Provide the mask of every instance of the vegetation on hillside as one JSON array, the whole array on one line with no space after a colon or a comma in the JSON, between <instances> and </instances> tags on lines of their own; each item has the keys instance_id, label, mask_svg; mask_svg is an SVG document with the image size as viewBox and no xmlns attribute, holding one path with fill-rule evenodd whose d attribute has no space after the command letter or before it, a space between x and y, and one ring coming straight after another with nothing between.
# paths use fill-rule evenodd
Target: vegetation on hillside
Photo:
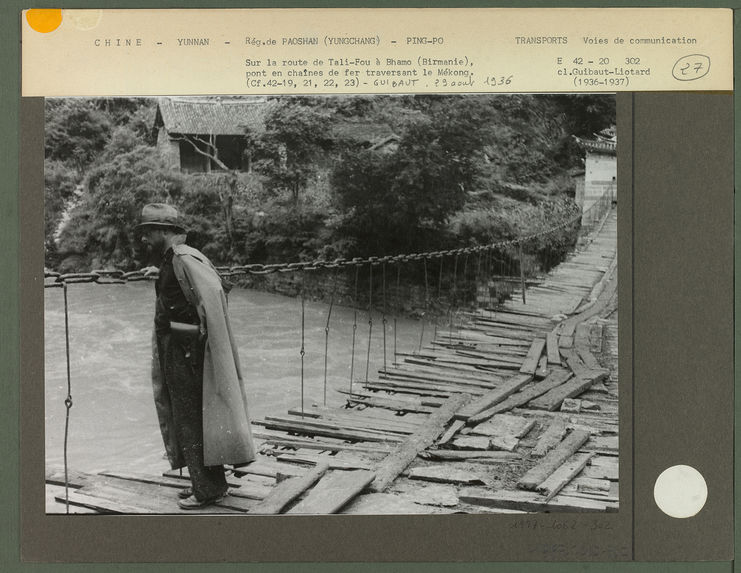
<instances>
[{"instance_id":1,"label":"vegetation on hillside","mask_svg":"<svg viewBox=\"0 0 741 573\"><path fill-rule=\"evenodd\" d=\"M223 170L205 174L189 174L168 168L159 156L152 131L156 99L50 99L46 105L45 223L47 267L66 272L112 267L128 270L144 266L146 257L134 230L144 203L169 201L180 209L189 228L189 242L220 264L260 263L395 254L484 244L542 230L574 215L572 169L581 165L582 155L572 136L588 136L615 123L614 97L599 95L493 95L427 96L369 96L277 98L270 107L264 133L250 136L252 171L248 173ZM568 231L548 236L537 248L543 261L562 255L574 240Z\"/></svg>"}]
</instances>

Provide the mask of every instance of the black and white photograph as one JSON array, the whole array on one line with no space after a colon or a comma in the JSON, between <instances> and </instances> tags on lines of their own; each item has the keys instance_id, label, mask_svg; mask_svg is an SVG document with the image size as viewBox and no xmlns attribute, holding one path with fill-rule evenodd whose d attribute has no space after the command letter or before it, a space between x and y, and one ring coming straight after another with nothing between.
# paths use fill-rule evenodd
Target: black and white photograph
<instances>
[{"instance_id":1,"label":"black and white photograph","mask_svg":"<svg viewBox=\"0 0 741 573\"><path fill-rule=\"evenodd\" d=\"M617 131L615 95L603 93L286 95L45 98L44 341L46 514L314 515L600 513L619 511L619 420L617 256Z\"/></svg>"}]
</instances>

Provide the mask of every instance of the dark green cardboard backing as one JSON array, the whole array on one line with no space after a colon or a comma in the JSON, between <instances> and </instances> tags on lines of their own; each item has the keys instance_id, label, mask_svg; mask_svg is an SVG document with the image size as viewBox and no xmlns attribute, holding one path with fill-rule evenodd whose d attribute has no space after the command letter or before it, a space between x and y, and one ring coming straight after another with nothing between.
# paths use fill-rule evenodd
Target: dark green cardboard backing
<instances>
[{"instance_id":1,"label":"dark green cardboard backing","mask_svg":"<svg viewBox=\"0 0 741 573\"><path fill-rule=\"evenodd\" d=\"M728 133L721 134L722 144L717 141L718 131L704 127L678 129L677 122L692 122L693 118L701 120L714 106L699 100L667 105L667 99L692 97L672 94L641 94L632 102L637 112L635 124L636 136L634 153L642 152L649 165L638 164L631 178L636 190L629 218L625 217L624 129L621 125L621 147L619 160L620 210L619 232L620 256L621 365L626 369L625 352L635 351L636 380L648 380L643 386L636 382L635 403L635 485L636 511L633 515L636 529L635 558L641 560L654 559L671 561L685 559L711 559L721 561L730 560L730 526L732 498L728 497L730 473L732 469L732 435L729 424L733 401L732 387L726 379L732 369L732 350L730 340L733 313L732 300L726 292L732 285L733 269L732 236L732 176L732 148L726 143L733 137L730 95L703 94L711 98L726 98L720 107L724 108L710 124L723 131L721 123L727 121ZM116 525L111 546L107 546L101 521L92 521L79 531L70 530L62 516L54 517L57 521L44 524L46 516L40 515L33 503L27 505L24 497L21 513L18 507L17 466L14 462L17 458L17 405L18 387L17 352L17 327L13 320L18 316L18 306L15 298L18 294L16 257L18 256L16 234L21 227L33 234L40 224L18 213L19 205L11 191L16 188L15 171L17 164L16 148L13 144L17 106L9 105L2 121L8 141L4 142L1 157L7 174L5 188L9 191L1 196L3 225L0 230L2 243L8 246L4 254L2 270L3 290L5 294L0 300L2 315L8 319L8 327L0 330L0 348L5 365L4 376L14 387L8 388L7 401L3 402L3 422L9 430L2 435L10 437L1 443L5 464L2 471L9 486L3 490L4 507L9 508L2 513L2 527L9 535L4 535L3 560L12 566L18 563L18 536L15 530L18 516L22 513L25 534L41 536L28 545L24 544L24 555L41 560L68 561L60 556L64 553L74 561L85 560L80 553L65 551L65 547L84 546L90 560L117 561L122 559L116 553L125 550L135 553L129 560L159 561L159 558L146 557L148 550L160 557L169 557L168 545L177 550L177 545L189 536L192 528L188 523L178 526L164 517L148 517L156 532L153 536L130 537ZM719 476L716 483L709 479L710 493L707 509L717 504L708 521L671 520L662 515L653 503L652 495L653 479L665 467L674 463L688 463L701 469L706 475ZM364 551L376 530L386 527L382 517L376 525L364 526L361 538L353 541L354 549L332 547L329 551L315 553L302 542L302 535L309 527L318 529L313 522L309 526L305 523L295 530L287 531L280 541L283 559L290 560L292 551L303 551L307 561L319 561L339 559L354 560L356 556L347 552ZM657 154L667 150L666 142L672 143L669 161L676 164L677 160L706 166L697 168L703 173L700 183L693 181L692 191L673 197L663 193L662 182L672 182L674 191L686 189L686 171L680 176L662 167L662 163L656 160ZM468 565L368 565L354 564L352 570L402 570L408 571L461 570L522 570L521 566L500 564L496 566L473 563ZM227 522L223 524L215 523L209 528L205 538L216 550L216 561L229 561L233 543L226 542L233 525ZM455 528L449 530L446 524L444 534L451 550L450 559L466 561L483 561L501 558L485 554L486 548L463 555L457 554L460 542L467 543ZM699 366L696 362L690 363L689 357L696 354L697 338L693 338L689 329L703 325L696 331L702 340L700 347L703 353L712 348L706 342L718 336L720 361L711 356ZM277 571L282 570L345 570L342 565L331 566L327 564L310 566L309 565L250 565L249 570ZM22 426L23 440L34 444L34 432L43 427L43 401L42 408L24 409L23 421L36 419L36 430ZM396 544L371 548L376 559L387 560L403 560L398 557L402 542L398 539ZM730 571L730 563L715 564L675 565L670 570L703 571ZM573 565L528 565L528 570L572 571ZM634 307L632 314L635 321L633 336L625 333L625 312L633 303ZM484 531L474 540L485 547L503 542ZM664 291L661 297L655 286L656 281L668 286L686 285L679 294ZM627 263L635 275L631 290L626 294L624 269ZM584 570L622 570L624 567L594 564L578 567ZM18 87L10 80L3 89L3 101L16 101L9 92ZM416 532L421 537L431 532L435 537L437 525L423 524ZM676 406L678 410L654 426L656 413L669 411ZM38 491L38 487L23 474L24 491ZM6 63L17 70L17 61L12 61L14 50L2 54ZM116 566L95 564L86 567L74 566L73 568L113 570ZM636 571L651 570L662 565L625 565ZM35 479L43 479L43 465L31 465ZM682 156L677 148L683 142L691 144L692 152ZM319 536L325 541L336 542L331 528ZM635 250L626 249L626 221L630 222L630 244ZM677 456L675 447L691 454L677 462L672 461ZM29 206L31 219L43 217L37 207ZM38 157L34 168L31 162L29 174L38 181ZM57 532L64 529L76 534L60 540ZM712 143L703 145L696 137L704 132ZM621 435L621 448L625 448L625 438L629 431L624 425ZM42 342L38 330L35 335L31 332L32 345ZM25 213L23 201L28 191L25 184L20 193L22 209ZM34 310L20 318L24 325L27 317L33 323L34 317ZM272 533L263 527L258 535L264 540ZM195 551L197 560L208 560L206 553ZM23 389L34 384L24 375ZM32 456L43 456L43 438L40 452L28 452ZM38 137L31 135L30 143L38 147ZM431 561L440 558L434 552L426 555ZM256 554L246 555L245 560L250 561L257 558ZM711 312L707 313L702 307L702 303L709 304ZM226 568L226 565L212 565L205 569ZM203 566L179 566L179 570L196 567L201 570ZM656 180L655 185L642 185L642 182L653 181L653 175ZM626 476L621 474L621 486L627 485ZM626 471L626 461L623 455L621 472ZM23 361L24 368L40 368ZM702 394L695 391L698 386L707 388ZM23 282L24 289L34 290L29 283ZM30 293L29 303L40 295ZM719 444L724 451L720 453L713 453ZM716 397L724 399L722 406L715 402ZM673 382L671 391L666 385L666 380ZM113 519L136 520L140 518L126 517ZM141 565L138 569L148 569L154 566ZM652 123L655 119L666 123L657 125ZM700 275L708 272L704 284ZM683 527L683 523L694 523L693 527ZM178 561L187 555L179 551ZM703 208L698 209L698 201L704 201ZM647 467L646 476L642 476L642 467ZM626 264L625 254L631 254L631 258ZM79 516L81 523L91 518ZM135 522L132 527L140 530L141 526ZM24 122L21 132L26 133L27 127ZM712 364L721 364L716 371ZM626 343L630 345L630 350L625 350ZM622 372L622 383L627 376ZM170 535L175 539L169 545ZM26 564L23 569L35 567ZM91 558L90 551L98 554ZM29 371L30 379L36 376ZM41 568L60 567L48 565ZM653 318L646 320L646 313ZM674 117L667 118L665 112ZM17 57L17 43L14 49Z\"/></svg>"}]
</instances>

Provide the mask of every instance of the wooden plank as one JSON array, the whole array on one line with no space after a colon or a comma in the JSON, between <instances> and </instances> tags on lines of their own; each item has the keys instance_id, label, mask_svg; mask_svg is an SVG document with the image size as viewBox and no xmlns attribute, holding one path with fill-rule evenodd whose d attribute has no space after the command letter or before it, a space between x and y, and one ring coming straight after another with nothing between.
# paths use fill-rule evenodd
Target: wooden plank
<instances>
[{"instance_id":1,"label":"wooden plank","mask_svg":"<svg viewBox=\"0 0 741 573\"><path fill-rule=\"evenodd\" d=\"M483 358L491 357L505 359L518 359L522 361L527 353L529 346L525 347L519 346L515 347L511 346L507 346L491 343L486 343L475 341L470 341L466 343L461 341L446 345L440 343L441 346L455 352L457 354L463 354Z\"/></svg>"},{"instance_id":2,"label":"wooden plank","mask_svg":"<svg viewBox=\"0 0 741 573\"><path fill-rule=\"evenodd\" d=\"M419 452L429 447L443 431L445 427L458 410L471 400L470 394L461 394L453 396L434 413L429 418L423 427L397 447L379 466L376 477L371 486L371 490L375 492L382 492L417 456Z\"/></svg>"},{"instance_id":3,"label":"wooden plank","mask_svg":"<svg viewBox=\"0 0 741 573\"><path fill-rule=\"evenodd\" d=\"M514 438L521 438L528 434L535 424L535 420L519 416L508 414L497 414L488 421L471 427L470 433L494 437L501 437L510 436Z\"/></svg>"},{"instance_id":4,"label":"wooden plank","mask_svg":"<svg viewBox=\"0 0 741 573\"><path fill-rule=\"evenodd\" d=\"M531 452L531 456L536 457L541 457L545 455L562 440L567 428L566 420L562 418L554 418L551 421L545 431L543 432L535 446Z\"/></svg>"},{"instance_id":5,"label":"wooden plank","mask_svg":"<svg viewBox=\"0 0 741 573\"><path fill-rule=\"evenodd\" d=\"M567 495L571 497L591 500L599 502L605 502L609 511L613 508L617 508L617 503L619 502L619 498L615 496L603 495L574 491L569 488L564 488L560 495Z\"/></svg>"},{"instance_id":6,"label":"wooden plank","mask_svg":"<svg viewBox=\"0 0 741 573\"><path fill-rule=\"evenodd\" d=\"M432 360L420 360L415 363L405 362L395 362L392 368L387 370L386 373L393 375L416 377L429 382L461 382L468 383L473 382L496 383L499 381L497 376L488 370L483 370L473 367L469 367L456 369L451 367L443 369ZM443 354L447 352L436 347L432 352ZM456 353L447 353L454 357Z\"/></svg>"},{"instance_id":7,"label":"wooden plank","mask_svg":"<svg viewBox=\"0 0 741 573\"><path fill-rule=\"evenodd\" d=\"M570 434L555 448L544 457L539 464L532 468L518 481L517 485L522 489L526 489L533 490L547 478L585 443L589 438L589 433L582 431L575 431Z\"/></svg>"},{"instance_id":8,"label":"wooden plank","mask_svg":"<svg viewBox=\"0 0 741 573\"><path fill-rule=\"evenodd\" d=\"M439 356L431 363L435 365L456 365L469 366L477 368L483 367L486 368L494 367L504 369L519 370L522 364L522 360L514 360L508 359L504 360L489 358L478 358L459 356L460 357L448 356ZM491 388L495 385L482 382L474 385Z\"/></svg>"},{"instance_id":9,"label":"wooden plank","mask_svg":"<svg viewBox=\"0 0 741 573\"><path fill-rule=\"evenodd\" d=\"M292 514L331 514L336 513L346 504L361 492L373 481L375 474L369 471L359 470L357 471L333 471L324 475L313 489L308 492L307 496L286 513Z\"/></svg>"},{"instance_id":10,"label":"wooden plank","mask_svg":"<svg viewBox=\"0 0 741 573\"><path fill-rule=\"evenodd\" d=\"M462 420L454 420L450 427L448 428L438 442L438 445L444 445L450 442L457 433L465 426L465 422Z\"/></svg>"},{"instance_id":11,"label":"wooden plank","mask_svg":"<svg viewBox=\"0 0 741 573\"><path fill-rule=\"evenodd\" d=\"M547 360L549 364L561 365L561 359L558 346L558 337L555 331L553 331L548 334L546 339L547 343Z\"/></svg>"},{"instance_id":12,"label":"wooden plank","mask_svg":"<svg viewBox=\"0 0 741 573\"><path fill-rule=\"evenodd\" d=\"M388 434L382 435L365 431L346 429L319 424L313 424L299 421L283 420L270 420L266 419L253 422L259 425L263 425L268 429L273 429L296 432L298 433L316 436L326 436L349 440L392 443L401 441L403 438Z\"/></svg>"},{"instance_id":13,"label":"wooden plank","mask_svg":"<svg viewBox=\"0 0 741 573\"><path fill-rule=\"evenodd\" d=\"M588 348L576 346L577 353L584 363L587 368L594 370L601 369L602 366L597 359Z\"/></svg>"},{"instance_id":14,"label":"wooden plank","mask_svg":"<svg viewBox=\"0 0 741 573\"><path fill-rule=\"evenodd\" d=\"M456 392L452 391L442 391L436 390L424 385L418 384L409 384L378 381L361 384L364 389L375 390L390 391L408 394L414 394L422 396L429 396L443 398L447 399Z\"/></svg>"},{"instance_id":15,"label":"wooden plank","mask_svg":"<svg viewBox=\"0 0 741 573\"><path fill-rule=\"evenodd\" d=\"M490 318L495 321L522 326L526 326L532 328L545 328L550 326L551 322L549 318L530 317L520 314L514 314L503 312L493 312Z\"/></svg>"},{"instance_id":16,"label":"wooden plank","mask_svg":"<svg viewBox=\"0 0 741 573\"><path fill-rule=\"evenodd\" d=\"M589 335L589 351L593 354L600 354L603 352L604 330L604 323L601 319L596 321L591 325Z\"/></svg>"},{"instance_id":17,"label":"wooden plank","mask_svg":"<svg viewBox=\"0 0 741 573\"><path fill-rule=\"evenodd\" d=\"M494 321L490 321L483 317L475 318L475 324L480 327L483 332L485 332L491 336L512 338L513 340L526 341L530 344L533 336L539 333L540 329L529 329Z\"/></svg>"},{"instance_id":18,"label":"wooden plank","mask_svg":"<svg viewBox=\"0 0 741 573\"><path fill-rule=\"evenodd\" d=\"M67 514L67 506L65 502L65 490L64 486L53 484L46 484L45 489L45 514ZM95 509L79 505L69 504L69 514L99 514L100 512Z\"/></svg>"},{"instance_id":19,"label":"wooden plank","mask_svg":"<svg viewBox=\"0 0 741 573\"><path fill-rule=\"evenodd\" d=\"M561 352L564 356L569 367L576 377L588 377L593 370L589 369L583 362L575 350L565 350Z\"/></svg>"},{"instance_id":20,"label":"wooden plank","mask_svg":"<svg viewBox=\"0 0 741 573\"><path fill-rule=\"evenodd\" d=\"M415 429L419 427L428 417L426 413L418 413L391 411L387 409L381 408L368 407L368 405L355 405L341 410L344 415L352 415L364 420L380 420L386 423L408 428Z\"/></svg>"},{"instance_id":21,"label":"wooden plank","mask_svg":"<svg viewBox=\"0 0 741 573\"><path fill-rule=\"evenodd\" d=\"M484 377L490 378L485 380L472 376L464 378L456 375L451 375L450 371L446 369L448 365L442 362L438 363L429 362L429 366L418 364L413 365L419 370L397 370L378 373L380 382L414 385L421 385L425 388L434 389L442 391L457 390L461 387L465 389L471 388L478 393L494 388L500 382L500 378L493 374L489 375L490 370L476 369Z\"/></svg>"},{"instance_id":22,"label":"wooden plank","mask_svg":"<svg viewBox=\"0 0 741 573\"><path fill-rule=\"evenodd\" d=\"M418 398L401 399L401 398L393 398L386 396L380 396L354 392L350 392L343 390L336 390L339 392L348 396L347 401L356 404L365 404L365 405L403 412L429 413L433 411L432 406L437 407L443 401L438 401L434 404L429 405L424 405L422 400Z\"/></svg>"},{"instance_id":23,"label":"wooden plank","mask_svg":"<svg viewBox=\"0 0 741 573\"><path fill-rule=\"evenodd\" d=\"M330 467L325 463L318 465L310 471L299 477L294 477L283 481L274 487L271 493L252 509L250 513L259 514L278 514L290 503L296 499L317 482L327 471Z\"/></svg>"},{"instance_id":24,"label":"wooden plank","mask_svg":"<svg viewBox=\"0 0 741 573\"><path fill-rule=\"evenodd\" d=\"M498 342L503 339L509 339L512 346L518 346L524 345L528 347L532 344L533 331L512 330L511 328L499 328L479 320L474 324L468 325L466 329L460 330L467 336L481 340L488 341L496 340Z\"/></svg>"},{"instance_id":25,"label":"wooden plank","mask_svg":"<svg viewBox=\"0 0 741 573\"><path fill-rule=\"evenodd\" d=\"M613 452L617 455L619 448L619 436L592 436L582 449L588 451L596 451L596 450Z\"/></svg>"},{"instance_id":26,"label":"wooden plank","mask_svg":"<svg viewBox=\"0 0 741 573\"><path fill-rule=\"evenodd\" d=\"M190 482L189 478L172 477L142 474L127 472L103 471L98 474L102 476L113 477L132 481L136 481L179 489L183 489L190 486Z\"/></svg>"},{"instance_id":27,"label":"wooden plank","mask_svg":"<svg viewBox=\"0 0 741 573\"><path fill-rule=\"evenodd\" d=\"M581 454L577 453L571 457L562 465L551 474L547 479L537 486L536 491L542 494L549 500L553 497L577 475L583 470L592 454Z\"/></svg>"},{"instance_id":28,"label":"wooden plank","mask_svg":"<svg viewBox=\"0 0 741 573\"><path fill-rule=\"evenodd\" d=\"M559 348L561 353L563 354L563 351L571 349L573 346L573 336L559 335Z\"/></svg>"},{"instance_id":29,"label":"wooden plank","mask_svg":"<svg viewBox=\"0 0 741 573\"><path fill-rule=\"evenodd\" d=\"M469 418L468 425L479 423L484 421L499 413L507 411L525 404L556 387L562 384L572 376L571 372L562 368L554 367L553 371L547 378L540 382L524 387L521 391L510 396L503 401Z\"/></svg>"},{"instance_id":30,"label":"wooden plank","mask_svg":"<svg viewBox=\"0 0 741 573\"><path fill-rule=\"evenodd\" d=\"M180 470L166 470L162 475L167 478L179 479L183 481L186 487L190 485L190 478L188 474L187 469L183 468L181 476ZM239 487L240 483L238 479L231 475L227 475L226 479L228 487ZM107 476L104 472L100 476L111 477L116 477L114 476ZM153 481L148 483L156 483Z\"/></svg>"},{"instance_id":31,"label":"wooden plank","mask_svg":"<svg viewBox=\"0 0 741 573\"><path fill-rule=\"evenodd\" d=\"M98 476L95 482L77 491L86 495L109 500L127 506L135 507L139 509L138 513L150 513L163 514L180 513L181 511L177 504L178 500L176 489L152 484L127 480L106 476ZM216 504L195 510L202 513L222 513L226 510L246 511L254 502L244 499L227 495L221 501Z\"/></svg>"},{"instance_id":32,"label":"wooden plank","mask_svg":"<svg viewBox=\"0 0 741 573\"><path fill-rule=\"evenodd\" d=\"M120 472L101 472L101 475L114 477L164 486L176 487L181 488L189 485L190 479L186 472L181 476L152 476L143 474ZM274 472L271 476L239 472L240 471L226 471L227 482L230 487L261 486L272 486L275 482L275 476Z\"/></svg>"},{"instance_id":33,"label":"wooden plank","mask_svg":"<svg viewBox=\"0 0 741 573\"><path fill-rule=\"evenodd\" d=\"M595 456L590 462L590 466L599 466L613 468L617 468L619 465L619 461L617 457L609 456L604 456Z\"/></svg>"},{"instance_id":34,"label":"wooden plank","mask_svg":"<svg viewBox=\"0 0 741 573\"><path fill-rule=\"evenodd\" d=\"M285 453L277 455L277 459L283 462L289 463L315 465L328 464L330 469L337 470L355 470L359 469L368 470L372 469L370 461L350 460L328 455L314 454Z\"/></svg>"},{"instance_id":35,"label":"wooden plank","mask_svg":"<svg viewBox=\"0 0 741 573\"><path fill-rule=\"evenodd\" d=\"M527 384L533 379L532 375L525 375L519 374L510 378L499 387L487 393L475 400L455 414L456 419L467 420L473 416L501 402L511 395L519 390Z\"/></svg>"},{"instance_id":36,"label":"wooden plank","mask_svg":"<svg viewBox=\"0 0 741 573\"><path fill-rule=\"evenodd\" d=\"M614 481L610 483L609 495L612 497L618 498L619 500L619 483L615 481Z\"/></svg>"},{"instance_id":37,"label":"wooden plank","mask_svg":"<svg viewBox=\"0 0 741 573\"><path fill-rule=\"evenodd\" d=\"M608 507L606 503L588 499L558 495L547 502L542 495L532 492L501 490L492 492L486 489L478 488L465 488L459 492L459 498L461 502L476 505L532 512L554 511L567 512L580 512L607 511Z\"/></svg>"},{"instance_id":38,"label":"wooden plank","mask_svg":"<svg viewBox=\"0 0 741 573\"><path fill-rule=\"evenodd\" d=\"M474 473L454 468L444 465L420 467L412 468L408 473L409 479L427 481L439 483L446 483L462 485L485 484L484 480L479 476Z\"/></svg>"},{"instance_id":39,"label":"wooden plank","mask_svg":"<svg viewBox=\"0 0 741 573\"><path fill-rule=\"evenodd\" d=\"M432 484L422 487L418 487L413 490L406 493L405 496L415 503L426 505L442 506L447 507L456 507L459 503L456 488L449 485Z\"/></svg>"},{"instance_id":40,"label":"wooden plank","mask_svg":"<svg viewBox=\"0 0 741 573\"><path fill-rule=\"evenodd\" d=\"M269 415L265 417L265 421L271 423L275 422L282 423L300 424L309 429L325 429L340 432L354 432L365 437L376 437L382 440L401 440L404 438L396 432L383 428L368 428L366 424L356 416L350 415L351 416L324 417L318 418L305 415L301 418L300 414L293 416L275 416Z\"/></svg>"},{"instance_id":41,"label":"wooden plank","mask_svg":"<svg viewBox=\"0 0 741 573\"><path fill-rule=\"evenodd\" d=\"M99 512L121 514L133 514L148 513L148 509L134 505L126 504L88 494L83 493L78 490L69 489L69 504L86 508ZM65 495L59 495L54 499L58 502L65 504Z\"/></svg>"},{"instance_id":42,"label":"wooden plank","mask_svg":"<svg viewBox=\"0 0 741 573\"><path fill-rule=\"evenodd\" d=\"M430 360L426 362L420 362L396 364L394 368L379 371L380 379L403 380L417 382L424 382L425 384L479 386L483 388L492 387L498 382L498 378L484 371L476 369L470 369L463 372L454 372L450 370L442 370L438 362Z\"/></svg>"},{"instance_id":43,"label":"wooden plank","mask_svg":"<svg viewBox=\"0 0 741 573\"><path fill-rule=\"evenodd\" d=\"M504 346L519 347L527 349L530 345L530 341L525 339L518 339L507 336L498 336L487 333L484 329L471 329L461 328L458 332L459 336L458 340L471 341L488 345L494 344ZM454 334L453 340L456 339Z\"/></svg>"},{"instance_id":44,"label":"wooden plank","mask_svg":"<svg viewBox=\"0 0 741 573\"><path fill-rule=\"evenodd\" d=\"M475 358L486 361L488 360L505 362L520 366L526 354L517 350L500 348L488 350L480 348L471 348L459 347L452 350L453 356L457 356L471 358Z\"/></svg>"},{"instance_id":45,"label":"wooden plank","mask_svg":"<svg viewBox=\"0 0 741 573\"><path fill-rule=\"evenodd\" d=\"M483 372L479 367L465 364L440 361L434 361L415 358L405 358L405 364L421 366L422 367L431 367L438 371L440 374L444 374L450 371L460 374L464 373L477 374ZM442 382L437 382L436 385L442 385Z\"/></svg>"},{"instance_id":46,"label":"wooden plank","mask_svg":"<svg viewBox=\"0 0 741 573\"><path fill-rule=\"evenodd\" d=\"M406 427L413 428L419 425L425 418L425 416L419 415L412 415L404 416L383 409L367 408L341 407L327 407L314 405L310 407L304 407L304 416L309 416L318 418L349 417L353 419L360 419L364 421L378 421L389 426ZM301 410L300 405L289 410L289 414L294 415L300 415Z\"/></svg>"},{"instance_id":47,"label":"wooden plank","mask_svg":"<svg viewBox=\"0 0 741 573\"><path fill-rule=\"evenodd\" d=\"M540 359L538 367L535 373L535 377L542 379L547 377L549 370L547 360L547 356L543 355Z\"/></svg>"},{"instance_id":48,"label":"wooden plank","mask_svg":"<svg viewBox=\"0 0 741 573\"><path fill-rule=\"evenodd\" d=\"M576 377L553 389L528 403L528 407L535 409L542 409L550 411L557 410L565 399L577 396L589 388L594 383L605 379L607 375L605 372L598 372L592 371L591 376L581 377Z\"/></svg>"},{"instance_id":49,"label":"wooden plank","mask_svg":"<svg viewBox=\"0 0 741 573\"><path fill-rule=\"evenodd\" d=\"M609 492L612 484L609 480L588 478L580 476L572 481L578 491L598 491Z\"/></svg>"},{"instance_id":50,"label":"wooden plank","mask_svg":"<svg viewBox=\"0 0 741 573\"><path fill-rule=\"evenodd\" d=\"M77 489L82 487L88 483L91 475L86 473L72 470L68 470L67 479L68 487ZM46 483L56 485L65 486L65 474L63 468L50 468L47 472L45 478Z\"/></svg>"},{"instance_id":51,"label":"wooden plank","mask_svg":"<svg viewBox=\"0 0 741 573\"><path fill-rule=\"evenodd\" d=\"M399 434L411 434L418 425L400 421L398 422L377 417L363 416L348 410L338 409L322 409L313 407L303 409L304 419L309 418L330 422L346 428L350 428L380 431ZM302 411L299 407L288 410L288 414L292 416L300 416Z\"/></svg>"},{"instance_id":52,"label":"wooden plank","mask_svg":"<svg viewBox=\"0 0 741 573\"><path fill-rule=\"evenodd\" d=\"M369 446L350 444L324 442L320 440L306 439L284 437L271 435L257 432L253 433L253 437L264 440L264 443L280 447L299 448L304 448L322 451L349 451L363 453L385 455L389 453L390 449L379 444L378 446Z\"/></svg>"},{"instance_id":53,"label":"wooden plank","mask_svg":"<svg viewBox=\"0 0 741 573\"><path fill-rule=\"evenodd\" d=\"M466 436L455 439L451 444L456 448L472 450L489 450L491 446L491 440L487 437L470 437ZM508 449L510 452L517 444L518 440L514 440L514 445L510 448L499 448L502 449Z\"/></svg>"},{"instance_id":54,"label":"wooden plank","mask_svg":"<svg viewBox=\"0 0 741 573\"><path fill-rule=\"evenodd\" d=\"M546 340L542 338L536 338L532 343L524 362L519 370L521 374L527 374L534 375L539 363L540 358L545 346Z\"/></svg>"},{"instance_id":55,"label":"wooden plank","mask_svg":"<svg viewBox=\"0 0 741 573\"><path fill-rule=\"evenodd\" d=\"M616 417L583 413L575 414L570 414L558 411L538 411L521 408L514 408L511 413L520 415L541 418L548 418L552 419L559 418L566 420L571 426L579 426L588 427L593 434L597 432L618 434L619 426Z\"/></svg>"},{"instance_id":56,"label":"wooden plank","mask_svg":"<svg viewBox=\"0 0 741 573\"><path fill-rule=\"evenodd\" d=\"M405 515L426 514L451 513L451 511L434 508L418 504L398 494L383 493L360 494L338 513L345 515Z\"/></svg>"},{"instance_id":57,"label":"wooden plank","mask_svg":"<svg viewBox=\"0 0 741 573\"><path fill-rule=\"evenodd\" d=\"M515 450L519 444L520 440L514 436L508 435L502 436L495 436L490 438L491 448L495 450L502 450L511 452Z\"/></svg>"},{"instance_id":58,"label":"wooden plank","mask_svg":"<svg viewBox=\"0 0 741 573\"><path fill-rule=\"evenodd\" d=\"M432 458L442 460L460 460L475 461L484 459L499 463L506 463L515 460L521 459L520 455L514 453L502 451L479 451L447 450L427 450L419 454L424 458Z\"/></svg>"},{"instance_id":59,"label":"wooden plank","mask_svg":"<svg viewBox=\"0 0 741 573\"><path fill-rule=\"evenodd\" d=\"M578 348L580 346L584 348L588 347L589 343L589 339L590 325L585 322L580 322L575 325L574 342L575 348Z\"/></svg>"}]
</instances>

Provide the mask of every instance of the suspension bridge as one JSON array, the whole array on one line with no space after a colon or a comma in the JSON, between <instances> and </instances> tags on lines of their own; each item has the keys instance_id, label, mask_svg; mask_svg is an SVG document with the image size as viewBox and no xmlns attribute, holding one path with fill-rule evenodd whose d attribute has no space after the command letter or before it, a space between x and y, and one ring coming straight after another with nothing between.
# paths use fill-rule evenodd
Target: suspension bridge
<instances>
[{"instance_id":1,"label":"suspension bridge","mask_svg":"<svg viewBox=\"0 0 741 573\"><path fill-rule=\"evenodd\" d=\"M373 326L373 268L383 268L382 294L383 300L383 366L374 376L359 359L353 334L349 387L340 390L345 406L334 408L301 402L294 408L253 420L253 433L260 451L254 463L229 470L230 494L216 505L198 510L205 513L300 514L399 514L617 510L619 500L617 318L617 209L607 200L597 205L587 224L580 214L583 233L574 252L543 276L524 276L523 246L537 237L525 237L497 246L520 254L519 265L507 273L515 286L508 299L498 304L477 287L475 306L448 307L448 314L434 324L421 320L420 328L434 329L430 342L412 349L393 349L386 360L386 263L399 262L395 258L325 263L320 267L357 269L368 262L371 290L368 296L369 342ZM177 513L177 491L190 485L186 471L166 471L159 475L107 471L94 474L79 473L66 466L47 469L48 512L145 513ZM46 286L62 286L78 281L119 282L141 278L131 273L95 273L65 276L48 273ZM311 264L220 268L226 274L305 271ZM425 301L429 301L428 254L405 256L424 263ZM444 256L455 259L470 252L463 250L440 252L440 278ZM65 401L68 421L72 406L72 388L69 380ZM330 301L326 324L329 332L332 305Z\"/></svg>"}]
</instances>

